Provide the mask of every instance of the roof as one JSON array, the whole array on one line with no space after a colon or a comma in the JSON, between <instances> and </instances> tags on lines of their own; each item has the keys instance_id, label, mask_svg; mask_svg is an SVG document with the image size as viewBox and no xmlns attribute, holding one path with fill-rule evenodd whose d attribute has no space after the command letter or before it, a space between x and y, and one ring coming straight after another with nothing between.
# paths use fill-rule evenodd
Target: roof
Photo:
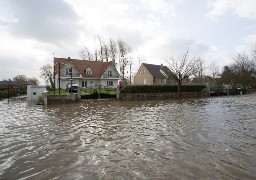
<instances>
[{"instance_id":1,"label":"roof","mask_svg":"<svg viewBox=\"0 0 256 180\"><path fill-rule=\"evenodd\" d=\"M112 65L112 61L108 62L95 61L81 60L76 59L60 58L56 58L55 56L54 60L54 64L56 67L56 72L58 72L58 65L59 61L63 65L68 62L73 63L76 68L82 76L84 78L101 78L103 74L106 70L109 65ZM86 74L85 71L88 67L92 69L93 70L91 75Z\"/></svg>"},{"instance_id":2,"label":"roof","mask_svg":"<svg viewBox=\"0 0 256 180\"><path fill-rule=\"evenodd\" d=\"M158 78L165 78L164 74L160 72L162 71L169 77L170 77L172 73L171 72L169 68L167 66L159 65L150 64L142 63L150 73L153 77Z\"/></svg>"},{"instance_id":3,"label":"roof","mask_svg":"<svg viewBox=\"0 0 256 180\"><path fill-rule=\"evenodd\" d=\"M14 81L0 81L0 85L3 86L14 85L18 85L18 82Z\"/></svg>"}]
</instances>

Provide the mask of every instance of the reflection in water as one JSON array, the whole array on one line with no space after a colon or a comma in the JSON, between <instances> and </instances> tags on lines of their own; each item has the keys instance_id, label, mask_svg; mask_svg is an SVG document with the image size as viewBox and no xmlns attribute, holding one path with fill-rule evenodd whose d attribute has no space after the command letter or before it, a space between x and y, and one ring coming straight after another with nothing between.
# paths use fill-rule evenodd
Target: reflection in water
<instances>
[{"instance_id":1,"label":"reflection in water","mask_svg":"<svg viewBox=\"0 0 256 180\"><path fill-rule=\"evenodd\" d=\"M23 102L12 101L9 105L5 100L0 102L0 179L24 179L28 178L37 179L140 179L167 179L171 178L178 179L191 179L206 178L211 179L256 178L256 113L254 109L256 104L256 94L241 96L201 99L154 101L134 101L90 100L75 104L53 105L43 107Z\"/></svg>"}]
</instances>

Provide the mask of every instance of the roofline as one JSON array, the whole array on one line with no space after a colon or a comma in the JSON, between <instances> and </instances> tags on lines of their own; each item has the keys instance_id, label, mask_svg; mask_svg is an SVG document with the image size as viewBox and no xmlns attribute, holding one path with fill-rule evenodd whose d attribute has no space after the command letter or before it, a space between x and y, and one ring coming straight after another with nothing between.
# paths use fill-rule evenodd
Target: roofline
<instances>
[{"instance_id":1,"label":"roofline","mask_svg":"<svg viewBox=\"0 0 256 180\"><path fill-rule=\"evenodd\" d=\"M67 62L68 61L72 61L72 63L78 71L83 78L82 73L84 72L80 72L79 69L74 62L74 60L79 61L89 61L89 60L73 59L69 58L71 59L66 58L62 58L54 57L54 60L57 59L55 60L59 59L63 59L64 60L64 64L63 62L59 70L60 72L60 70ZM108 64L100 76L101 77L109 66L111 63L114 67L116 66L114 66L113 61L105 62L101 61L104 63L108 63ZM117 69L116 68L115 69L118 74L120 77L120 75ZM55 74L59 73L57 72L59 71L53 71L56 72ZM92 69L90 66L89 64L87 68L90 67ZM94 61L97 62L102 62L100 61ZM58 63L54 64L54 68L55 66L55 65Z\"/></svg>"}]
</instances>

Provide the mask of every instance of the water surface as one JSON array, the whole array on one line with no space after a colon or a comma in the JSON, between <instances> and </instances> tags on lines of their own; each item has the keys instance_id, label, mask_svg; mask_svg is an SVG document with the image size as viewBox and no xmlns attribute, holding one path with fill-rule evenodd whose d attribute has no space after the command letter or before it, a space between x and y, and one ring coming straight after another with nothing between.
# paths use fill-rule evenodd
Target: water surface
<instances>
[{"instance_id":1,"label":"water surface","mask_svg":"<svg viewBox=\"0 0 256 180\"><path fill-rule=\"evenodd\" d=\"M89 100L79 103L59 105L38 106L22 101L12 100L9 105L6 100L0 101L0 179L200 179L256 179L256 94L249 95L185 100L138 101Z\"/></svg>"}]
</instances>

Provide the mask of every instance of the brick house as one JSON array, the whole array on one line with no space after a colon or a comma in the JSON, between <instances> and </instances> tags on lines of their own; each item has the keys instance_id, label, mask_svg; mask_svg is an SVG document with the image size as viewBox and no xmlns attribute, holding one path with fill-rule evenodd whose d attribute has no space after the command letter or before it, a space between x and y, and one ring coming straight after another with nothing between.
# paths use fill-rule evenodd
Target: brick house
<instances>
[{"instance_id":1,"label":"brick house","mask_svg":"<svg viewBox=\"0 0 256 180\"><path fill-rule=\"evenodd\" d=\"M134 84L137 85L171 85L176 84L176 81L174 79L170 70L167 66L150 64L142 63L134 78Z\"/></svg>"},{"instance_id":2,"label":"brick house","mask_svg":"<svg viewBox=\"0 0 256 180\"><path fill-rule=\"evenodd\" d=\"M111 87L116 88L118 84L119 76L120 76L117 70L113 64L112 62L90 61L86 60L82 60L67 58L56 58L55 56L54 60L55 78L55 87L59 89L59 83L61 89L66 89L67 85L72 82L72 84L78 84L80 88L90 88L107 87Z\"/></svg>"}]
</instances>

